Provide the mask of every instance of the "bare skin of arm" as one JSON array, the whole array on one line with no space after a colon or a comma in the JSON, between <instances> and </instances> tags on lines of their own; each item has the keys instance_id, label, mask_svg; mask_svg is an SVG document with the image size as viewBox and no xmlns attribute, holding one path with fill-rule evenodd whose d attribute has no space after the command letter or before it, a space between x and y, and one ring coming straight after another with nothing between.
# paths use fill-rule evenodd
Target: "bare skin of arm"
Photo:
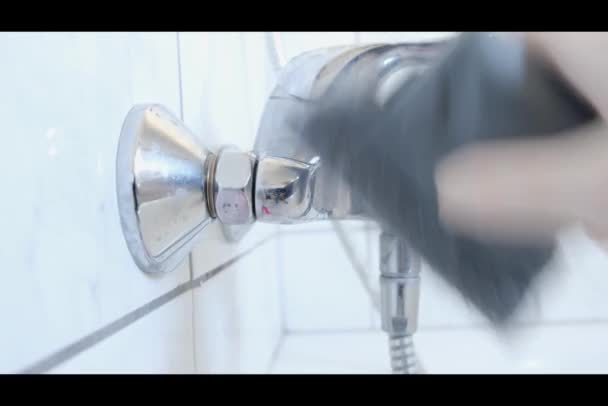
<instances>
[{"instance_id":1,"label":"bare skin of arm","mask_svg":"<svg viewBox=\"0 0 608 406\"><path fill-rule=\"evenodd\" d=\"M548 139L531 138L524 141L488 142L458 150L448 156L438 165L435 176L439 195L440 214L443 222L451 228L475 237L506 241L542 241L552 239L562 229L575 225L583 226L592 238L603 241L608 240L608 128L604 122L599 123ZM608 116L608 33L526 33L525 36L531 47L545 56L556 68L598 111L603 118Z\"/></svg>"}]
</instances>

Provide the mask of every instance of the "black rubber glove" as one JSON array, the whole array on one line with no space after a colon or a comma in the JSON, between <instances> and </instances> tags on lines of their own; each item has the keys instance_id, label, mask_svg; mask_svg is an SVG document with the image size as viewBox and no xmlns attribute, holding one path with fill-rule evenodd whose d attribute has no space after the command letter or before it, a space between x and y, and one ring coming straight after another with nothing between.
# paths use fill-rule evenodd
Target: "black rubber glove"
<instances>
[{"instance_id":1,"label":"black rubber glove","mask_svg":"<svg viewBox=\"0 0 608 406\"><path fill-rule=\"evenodd\" d=\"M591 121L596 117L595 112L570 89L546 66L525 51L524 43L496 38L484 33L463 34L452 42L434 65L414 80L404 84L382 108L368 97L357 95L355 83L361 78L350 75L347 67L320 101L312 104L305 117L298 117L299 131L320 157L322 165L327 165L342 175L366 210L369 217L377 221L385 229L407 239L429 265L491 321L497 324L505 323L518 307L535 277L552 257L554 246L519 246L478 241L452 232L439 221L434 173L437 162L448 153L459 147L478 140L549 134Z\"/></svg>"}]
</instances>

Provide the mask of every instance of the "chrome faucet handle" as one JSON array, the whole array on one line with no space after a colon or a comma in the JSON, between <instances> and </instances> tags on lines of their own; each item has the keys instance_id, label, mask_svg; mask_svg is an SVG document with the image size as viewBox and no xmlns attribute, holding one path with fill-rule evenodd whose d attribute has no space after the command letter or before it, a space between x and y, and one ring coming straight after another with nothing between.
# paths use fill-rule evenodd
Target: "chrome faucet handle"
<instances>
[{"instance_id":1,"label":"chrome faucet handle","mask_svg":"<svg viewBox=\"0 0 608 406\"><path fill-rule=\"evenodd\" d=\"M301 222L307 220L313 220L322 217L322 213L317 213L313 208L313 194L316 171L319 167L321 161L317 158L313 158L309 163L287 158L269 156L260 158L257 164L254 196L255 206L255 215L257 220L268 223L277 223L288 224L292 222Z\"/></svg>"},{"instance_id":2,"label":"chrome faucet handle","mask_svg":"<svg viewBox=\"0 0 608 406\"><path fill-rule=\"evenodd\" d=\"M204 145L199 144L196 136L171 112L161 105L135 105L127 114L121 131L117 153L116 172L117 203L124 237L128 248L135 262L142 271L149 273L161 273L173 270L188 254L196 241L195 237L213 220L207 204L208 190L205 173L214 156Z\"/></svg>"},{"instance_id":3,"label":"chrome faucet handle","mask_svg":"<svg viewBox=\"0 0 608 406\"><path fill-rule=\"evenodd\" d=\"M222 224L226 238L230 241L238 240L256 221L271 223L296 223L326 218L313 208L315 176L320 160L315 157L308 162L273 156L256 157L254 153L241 150L233 145L220 146L217 151L208 148L171 112L161 105L137 105L128 112L120 135L116 173L118 206L124 237L132 257L141 270L148 273L160 273L172 271L189 254L202 230L215 219Z\"/></svg>"},{"instance_id":4,"label":"chrome faucet handle","mask_svg":"<svg viewBox=\"0 0 608 406\"><path fill-rule=\"evenodd\" d=\"M256 222L292 224L321 220L357 219L365 217L365 209L350 187L332 167L340 163L324 157L323 169L317 155L307 144L300 129L294 128L289 118L319 101L345 71L360 78L353 82L358 92L365 91L385 100L406 75L402 71L419 65L419 60L426 60L426 47L369 45L321 50L301 55L285 67L275 89L268 99L261 119L252 153L232 148L208 148L205 134L195 135L175 115L159 104L135 106L126 116L120 136L116 170L117 202L124 236L131 255L141 270L152 273L168 272L176 268L192 249L200 233L214 220L220 221L228 240L238 239Z\"/></svg>"}]
</instances>

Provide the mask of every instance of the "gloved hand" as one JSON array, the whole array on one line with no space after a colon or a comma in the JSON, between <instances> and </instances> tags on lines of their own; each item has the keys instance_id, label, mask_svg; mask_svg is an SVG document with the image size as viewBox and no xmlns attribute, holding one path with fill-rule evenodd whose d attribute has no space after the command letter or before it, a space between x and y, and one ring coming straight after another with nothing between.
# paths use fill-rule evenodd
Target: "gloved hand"
<instances>
[{"instance_id":1,"label":"gloved hand","mask_svg":"<svg viewBox=\"0 0 608 406\"><path fill-rule=\"evenodd\" d=\"M357 92L356 80L361 80L345 69L322 98L311 105L305 114L293 119L293 124L321 159L321 165L328 165L349 184L355 197L364 205L367 215L385 229L409 241L429 265L493 323L506 323L522 301L531 284L552 256L553 244L511 243L484 241L463 235L447 228L440 220L435 174L438 162L447 154L462 146L488 139L507 139L521 136L550 134L589 122L595 118L595 112L569 88L548 67L528 53L523 43L476 33L462 35L453 41L436 63L413 81L405 83L382 107L366 94Z\"/></svg>"}]
</instances>

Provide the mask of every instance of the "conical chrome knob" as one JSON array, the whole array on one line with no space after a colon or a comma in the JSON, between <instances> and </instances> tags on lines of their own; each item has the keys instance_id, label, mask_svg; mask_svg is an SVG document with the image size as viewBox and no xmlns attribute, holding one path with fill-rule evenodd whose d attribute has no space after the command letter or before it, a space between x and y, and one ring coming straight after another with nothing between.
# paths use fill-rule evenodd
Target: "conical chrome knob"
<instances>
[{"instance_id":1,"label":"conical chrome knob","mask_svg":"<svg viewBox=\"0 0 608 406\"><path fill-rule=\"evenodd\" d=\"M206 166L213 155L203 146L198 143L192 132L187 129L176 116L160 105L138 105L130 110L124 122L118 147L116 176L118 205L123 231L128 247L137 265L145 272L157 273L172 270L188 255L198 233L212 220L207 204Z\"/></svg>"}]
</instances>

